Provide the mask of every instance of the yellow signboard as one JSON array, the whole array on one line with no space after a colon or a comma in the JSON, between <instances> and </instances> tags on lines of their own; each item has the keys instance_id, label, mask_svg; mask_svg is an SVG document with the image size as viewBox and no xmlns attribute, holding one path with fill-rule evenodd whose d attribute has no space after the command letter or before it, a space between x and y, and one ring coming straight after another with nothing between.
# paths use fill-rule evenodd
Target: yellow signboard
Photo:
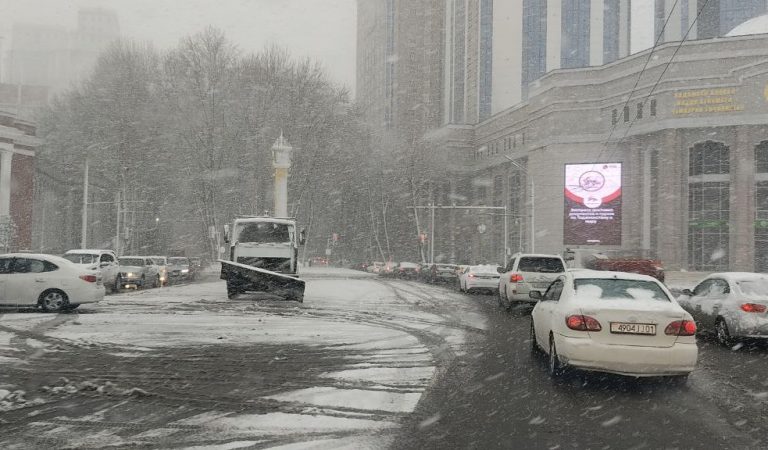
<instances>
[{"instance_id":1,"label":"yellow signboard","mask_svg":"<svg viewBox=\"0 0 768 450\"><path fill-rule=\"evenodd\" d=\"M711 88L682 91L674 93L675 101L675 107L672 111L674 115L684 115L700 113L723 113L743 111L745 107L734 98L738 88L732 87L730 88Z\"/></svg>"}]
</instances>

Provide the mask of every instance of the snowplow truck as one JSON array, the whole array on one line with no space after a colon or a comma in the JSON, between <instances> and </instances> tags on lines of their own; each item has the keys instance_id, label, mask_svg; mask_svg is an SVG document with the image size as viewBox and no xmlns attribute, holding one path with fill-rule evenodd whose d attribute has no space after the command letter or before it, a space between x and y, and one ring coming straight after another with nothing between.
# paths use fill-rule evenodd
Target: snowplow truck
<instances>
[{"instance_id":1,"label":"snowplow truck","mask_svg":"<svg viewBox=\"0 0 768 450\"><path fill-rule=\"evenodd\" d=\"M298 247L304 243L304 232L297 233L295 218L260 217L240 217L224 227L224 239L229 246L228 259L221 259L221 279L226 280L228 298L232 299L239 294L250 292L263 292L281 296L288 300L303 302L305 283L298 276Z\"/></svg>"}]
</instances>

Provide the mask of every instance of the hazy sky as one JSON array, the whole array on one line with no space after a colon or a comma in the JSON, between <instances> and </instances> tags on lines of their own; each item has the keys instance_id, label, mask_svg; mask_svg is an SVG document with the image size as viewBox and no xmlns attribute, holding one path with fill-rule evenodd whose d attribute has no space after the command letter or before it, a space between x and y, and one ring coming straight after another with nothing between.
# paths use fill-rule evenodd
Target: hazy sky
<instances>
[{"instance_id":1,"label":"hazy sky","mask_svg":"<svg viewBox=\"0 0 768 450\"><path fill-rule=\"evenodd\" d=\"M82 6L99 6L113 10L118 14L122 36L151 41L159 48L173 47L181 38L199 31L209 25L222 29L233 43L245 51L258 51L268 44L275 43L289 50L292 55L299 57L310 56L322 62L333 79L353 88L355 74L356 12L355 0L0 0L0 36L6 36L5 49L13 22L56 24L69 28L75 28L78 8Z\"/></svg>"}]
</instances>

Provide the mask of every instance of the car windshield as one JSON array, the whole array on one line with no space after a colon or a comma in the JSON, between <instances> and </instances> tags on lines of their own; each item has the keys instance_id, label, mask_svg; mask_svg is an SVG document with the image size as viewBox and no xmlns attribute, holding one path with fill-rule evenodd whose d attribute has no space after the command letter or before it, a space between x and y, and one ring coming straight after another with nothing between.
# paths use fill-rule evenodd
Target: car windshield
<instances>
[{"instance_id":1,"label":"car windshield","mask_svg":"<svg viewBox=\"0 0 768 450\"><path fill-rule=\"evenodd\" d=\"M633 280L606 278L598 278L586 279L581 278L573 280L577 298L586 299L613 300L619 299L640 300L649 300L669 302L669 298L662 288L656 282L641 280Z\"/></svg>"},{"instance_id":2,"label":"car windshield","mask_svg":"<svg viewBox=\"0 0 768 450\"><path fill-rule=\"evenodd\" d=\"M561 260L558 258L536 257L522 257L518 265L518 271L523 272L546 273L561 273L565 270Z\"/></svg>"},{"instance_id":3,"label":"car windshield","mask_svg":"<svg viewBox=\"0 0 768 450\"><path fill-rule=\"evenodd\" d=\"M66 254L62 257L74 263L79 264L93 264L99 262L99 256L92 254L81 254L69 253L71 254Z\"/></svg>"},{"instance_id":4,"label":"car windshield","mask_svg":"<svg viewBox=\"0 0 768 450\"><path fill-rule=\"evenodd\" d=\"M119 264L122 266L142 266L144 265L144 261L142 259L138 258L119 258Z\"/></svg>"},{"instance_id":5,"label":"car windshield","mask_svg":"<svg viewBox=\"0 0 768 450\"><path fill-rule=\"evenodd\" d=\"M240 243L290 243L290 233L291 227L287 224L272 222L251 222L238 225L236 232L236 241Z\"/></svg>"}]
</instances>

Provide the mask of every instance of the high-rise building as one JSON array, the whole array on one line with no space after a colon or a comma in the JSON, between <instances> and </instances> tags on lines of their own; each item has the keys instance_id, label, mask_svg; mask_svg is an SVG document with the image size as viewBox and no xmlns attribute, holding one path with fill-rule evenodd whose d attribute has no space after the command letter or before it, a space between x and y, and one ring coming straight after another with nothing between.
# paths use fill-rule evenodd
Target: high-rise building
<instances>
[{"instance_id":1,"label":"high-rise building","mask_svg":"<svg viewBox=\"0 0 768 450\"><path fill-rule=\"evenodd\" d=\"M4 79L13 84L43 86L50 88L53 93L67 88L88 76L101 52L113 41L119 37L119 29L118 18L114 12L100 8L83 8L78 11L77 29L70 30L65 27L17 23L13 25L9 43L5 46L8 50L8 56L5 61L6 75Z\"/></svg>"},{"instance_id":2,"label":"high-rise building","mask_svg":"<svg viewBox=\"0 0 768 450\"><path fill-rule=\"evenodd\" d=\"M531 85L548 72L556 69L597 66L611 62L629 54L630 24L630 0L510 0L502 2L489 0L445 0L446 22L444 51L445 56L443 91L443 124L477 123L500 111L526 100Z\"/></svg>"},{"instance_id":3,"label":"high-rise building","mask_svg":"<svg viewBox=\"0 0 768 450\"><path fill-rule=\"evenodd\" d=\"M409 140L429 129L439 126L442 74L442 36L445 15L443 9L445 0L408 1L404 0L357 0L357 54L356 95L358 103L363 107L369 123L381 129L398 131L403 138Z\"/></svg>"},{"instance_id":4,"label":"high-rise building","mask_svg":"<svg viewBox=\"0 0 768 450\"><path fill-rule=\"evenodd\" d=\"M655 0L655 36L660 38L659 42L681 41L687 35L687 40L700 39L705 39L723 36L740 24L752 18L766 13L768 9L768 2L764 0L706 0Z\"/></svg>"}]
</instances>

